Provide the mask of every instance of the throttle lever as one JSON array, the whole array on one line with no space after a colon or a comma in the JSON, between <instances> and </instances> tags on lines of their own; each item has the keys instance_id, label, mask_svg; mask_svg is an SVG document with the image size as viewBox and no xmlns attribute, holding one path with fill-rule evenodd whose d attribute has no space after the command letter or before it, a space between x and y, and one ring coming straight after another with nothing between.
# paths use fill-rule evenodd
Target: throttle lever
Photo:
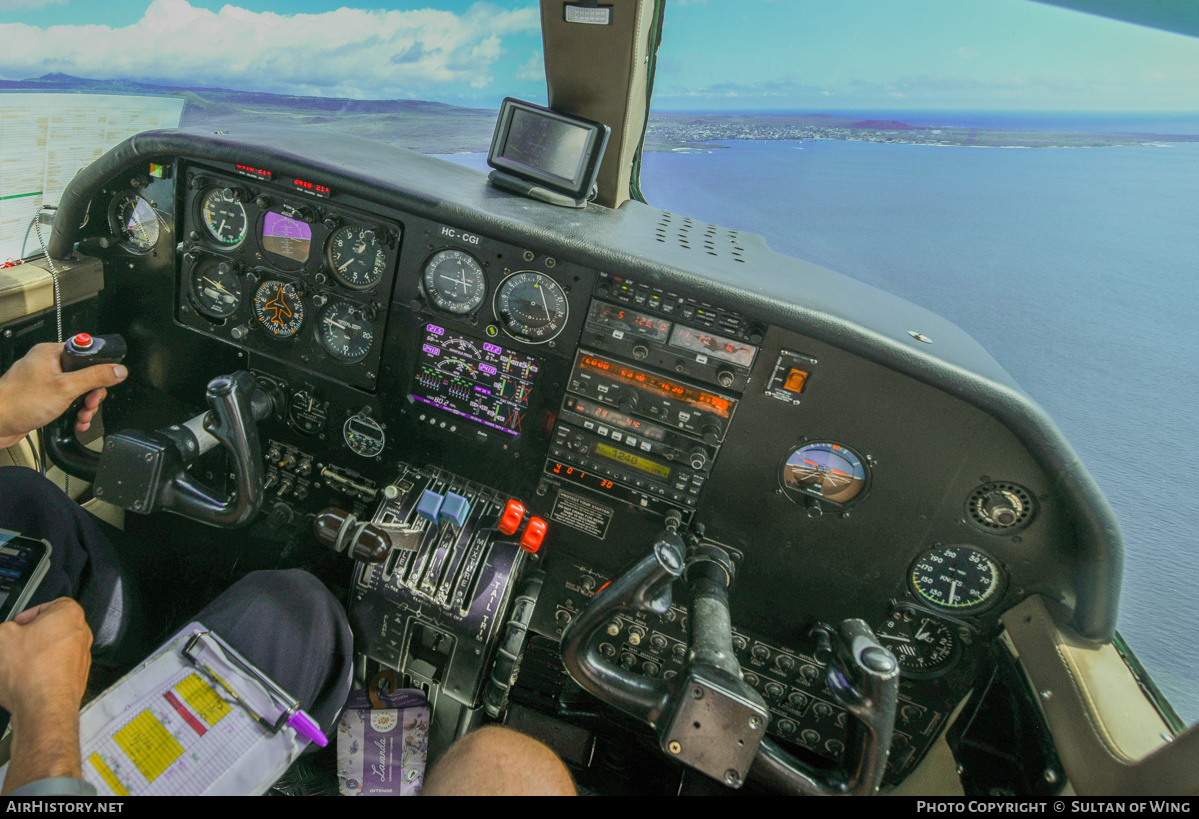
<instances>
[{"instance_id":1,"label":"throttle lever","mask_svg":"<svg viewBox=\"0 0 1199 819\"><path fill-rule=\"evenodd\" d=\"M64 413L45 427L44 445L50 460L70 475L90 482L94 481L100 458L99 453L89 449L77 439L74 428L75 420L86 396L79 396ZM80 332L67 341L60 356L61 370L66 373L101 364L115 364L122 363L127 353L127 344L120 334L94 336Z\"/></svg>"}]
</instances>

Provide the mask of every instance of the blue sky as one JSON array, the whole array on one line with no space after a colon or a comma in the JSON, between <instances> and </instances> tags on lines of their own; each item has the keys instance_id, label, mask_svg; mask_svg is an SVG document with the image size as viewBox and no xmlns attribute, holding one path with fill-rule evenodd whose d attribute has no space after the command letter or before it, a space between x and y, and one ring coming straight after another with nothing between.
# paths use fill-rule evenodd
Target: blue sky
<instances>
[{"instance_id":1,"label":"blue sky","mask_svg":"<svg viewBox=\"0 0 1199 819\"><path fill-rule=\"evenodd\" d=\"M1020 0L669 0L655 98L657 108L678 110L997 109L1199 111L1199 40ZM227 3L197 0L0 0L0 79L19 79L57 71L82 76L356 98L418 98L494 108L505 94L544 101L538 12L529 0L392 2L380 8L352 0L237 0Z\"/></svg>"}]
</instances>

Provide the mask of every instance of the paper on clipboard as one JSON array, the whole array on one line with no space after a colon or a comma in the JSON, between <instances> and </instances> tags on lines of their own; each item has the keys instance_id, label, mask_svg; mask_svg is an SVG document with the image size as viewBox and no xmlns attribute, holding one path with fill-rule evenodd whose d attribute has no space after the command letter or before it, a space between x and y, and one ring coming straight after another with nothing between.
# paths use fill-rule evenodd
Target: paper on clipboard
<instances>
[{"instance_id":1,"label":"paper on clipboard","mask_svg":"<svg viewBox=\"0 0 1199 819\"><path fill-rule=\"evenodd\" d=\"M193 634L207 630L193 622L170 643L87 706L80 715L83 778L95 786L100 795L255 795L263 793L283 774L307 744L289 728L270 734L236 703L232 702L180 655L181 648ZM226 681L235 688L246 680L231 678Z\"/></svg>"}]
</instances>

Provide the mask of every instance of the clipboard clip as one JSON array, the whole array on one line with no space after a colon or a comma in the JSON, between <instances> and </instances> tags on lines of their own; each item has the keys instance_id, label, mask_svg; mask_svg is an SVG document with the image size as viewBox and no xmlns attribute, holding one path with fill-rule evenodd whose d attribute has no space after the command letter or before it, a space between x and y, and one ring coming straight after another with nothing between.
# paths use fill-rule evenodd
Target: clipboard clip
<instances>
[{"instance_id":1,"label":"clipboard clip","mask_svg":"<svg viewBox=\"0 0 1199 819\"><path fill-rule=\"evenodd\" d=\"M277 734L283 726L289 724L304 738L323 743L296 724L298 714L313 722L301 711L299 702L242 657L213 631L199 631L191 636L181 650L181 656L244 709L253 719L273 734ZM325 739L322 732L319 739Z\"/></svg>"}]
</instances>

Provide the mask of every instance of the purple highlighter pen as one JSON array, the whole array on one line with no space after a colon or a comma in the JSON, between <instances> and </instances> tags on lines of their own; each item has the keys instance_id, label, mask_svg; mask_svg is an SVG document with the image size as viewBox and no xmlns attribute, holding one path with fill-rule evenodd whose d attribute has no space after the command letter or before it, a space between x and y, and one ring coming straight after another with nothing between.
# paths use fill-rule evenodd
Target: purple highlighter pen
<instances>
[{"instance_id":1,"label":"purple highlighter pen","mask_svg":"<svg viewBox=\"0 0 1199 819\"><path fill-rule=\"evenodd\" d=\"M288 719L287 723L300 737L314 742L321 747L327 747L328 740L316 722L302 710L296 710Z\"/></svg>"}]
</instances>

